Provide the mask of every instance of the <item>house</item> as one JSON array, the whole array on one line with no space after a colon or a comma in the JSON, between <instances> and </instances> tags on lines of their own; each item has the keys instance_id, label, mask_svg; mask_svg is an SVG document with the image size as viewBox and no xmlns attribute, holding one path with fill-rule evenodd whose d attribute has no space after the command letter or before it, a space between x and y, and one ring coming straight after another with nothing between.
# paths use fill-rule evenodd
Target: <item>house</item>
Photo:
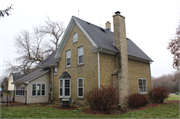
<instances>
[{"instance_id":1,"label":"house","mask_svg":"<svg viewBox=\"0 0 180 119\"><path fill-rule=\"evenodd\" d=\"M24 76L23 74L17 73L12 73L9 75L8 82L8 91L14 91L14 84L11 83L13 82L20 78Z\"/></svg>"},{"instance_id":2,"label":"house","mask_svg":"<svg viewBox=\"0 0 180 119\"><path fill-rule=\"evenodd\" d=\"M85 93L89 91L94 87L99 87L99 89L101 85L107 85L111 84L119 90L119 94L120 98L119 102L121 105L125 105L127 95L135 93L147 94L148 91L152 89L152 85L151 76L150 66L152 59L147 56L130 38L126 38L125 22L125 17L120 14L120 12L115 12L115 15L113 15L114 28L114 32L111 31L111 23L107 21L105 29L88 22L76 17L72 17L66 30L60 44L56 50L46 59L41 63L39 71L41 72L45 72L47 73L42 73L40 77L44 76L43 80L38 79L40 74L33 75L34 73L29 74L28 78L24 77L14 82L14 84L25 84L27 91L28 96L27 100L33 100L28 98L37 99L41 98L39 97L45 98L45 96L41 96L42 92L42 85L39 88L39 84L45 84L45 89L49 100L46 102L55 101L61 102L62 98L69 98L71 102L77 105L85 105L86 101L84 97ZM39 101L34 100L33 104L34 103ZM40 94L38 97L39 91L40 89Z\"/></svg>"}]
</instances>

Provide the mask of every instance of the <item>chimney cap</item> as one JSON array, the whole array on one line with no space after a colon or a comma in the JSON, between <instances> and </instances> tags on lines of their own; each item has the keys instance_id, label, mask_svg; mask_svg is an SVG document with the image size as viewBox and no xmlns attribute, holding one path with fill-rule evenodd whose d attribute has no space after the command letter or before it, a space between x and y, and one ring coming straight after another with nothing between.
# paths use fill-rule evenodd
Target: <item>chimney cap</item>
<instances>
[{"instance_id":1,"label":"chimney cap","mask_svg":"<svg viewBox=\"0 0 180 119\"><path fill-rule=\"evenodd\" d=\"M115 14L118 15L122 12L116 11Z\"/></svg>"},{"instance_id":2,"label":"chimney cap","mask_svg":"<svg viewBox=\"0 0 180 119\"><path fill-rule=\"evenodd\" d=\"M108 20L107 23L110 23Z\"/></svg>"}]
</instances>

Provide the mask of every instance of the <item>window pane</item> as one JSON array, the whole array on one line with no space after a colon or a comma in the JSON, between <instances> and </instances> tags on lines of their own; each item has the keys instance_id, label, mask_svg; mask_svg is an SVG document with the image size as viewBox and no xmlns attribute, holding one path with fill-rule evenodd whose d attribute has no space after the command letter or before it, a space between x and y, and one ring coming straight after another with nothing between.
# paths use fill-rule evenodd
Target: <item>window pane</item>
<instances>
[{"instance_id":1,"label":"window pane","mask_svg":"<svg viewBox=\"0 0 180 119\"><path fill-rule=\"evenodd\" d=\"M36 94L36 90L33 90L32 93L33 96L37 95Z\"/></svg>"},{"instance_id":2,"label":"window pane","mask_svg":"<svg viewBox=\"0 0 180 119\"><path fill-rule=\"evenodd\" d=\"M143 86L144 88L143 87L143 92L147 92L146 87L147 86Z\"/></svg>"},{"instance_id":3,"label":"window pane","mask_svg":"<svg viewBox=\"0 0 180 119\"><path fill-rule=\"evenodd\" d=\"M66 52L66 58L70 58L71 56L71 51L69 50L67 51Z\"/></svg>"},{"instance_id":4,"label":"window pane","mask_svg":"<svg viewBox=\"0 0 180 119\"><path fill-rule=\"evenodd\" d=\"M65 80L65 87L69 87L69 80Z\"/></svg>"},{"instance_id":5,"label":"window pane","mask_svg":"<svg viewBox=\"0 0 180 119\"><path fill-rule=\"evenodd\" d=\"M142 86L139 86L139 92L142 92L143 91Z\"/></svg>"},{"instance_id":6,"label":"window pane","mask_svg":"<svg viewBox=\"0 0 180 119\"><path fill-rule=\"evenodd\" d=\"M40 90L41 88L41 84L37 84L37 90Z\"/></svg>"},{"instance_id":7,"label":"window pane","mask_svg":"<svg viewBox=\"0 0 180 119\"><path fill-rule=\"evenodd\" d=\"M73 42L77 42L78 40L78 34L76 32L73 36Z\"/></svg>"},{"instance_id":8,"label":"window pane","mask_svg":"<svg viewBox=\"0 0 180 119\"><path fill-rule=\"evenodd\" d=\"M60 88L60 96L62 96L62 88Z\"/></svg>"},{"instance_id":9,"label":"window pane","mask_svg":"<svg viewBox=\"0 0 180 119\"><path fill-rule=\"evenodd\" d=\"M143 80L139 79L139 85L142 85L142 81Z\"/></svg>"},{"instance_id":10,"label":"window pane","mask_svg":"<svg viewBox=\"0 0 180 119\"><path fill-rule=\"evenodd\" d=\"M71 64L71 58L68 58L67 61L67 66Z\"/></svg>"},{"instance_id":11,"label":"window pane","mask_svg":"<svg viewBox=\"0 0 180 119\"><path fill-rule=\"evenodd\" d=\"M42 84L42 89L45 90L45 84Z\"/></svg>"},{"instance_id":12,"label":"window pane","mask_svg":"<svg viewBox=\"0 0 180 119\"><path fill-rule=\"evenodd\" d=\"M83 47L79 47L78 50L78 56L84 55L83 54Z\"/></svg>"},{"instance_id":13,"label":"window pane","mask_svg":"<svg viewBox=\"0 0 180 119\"><path fill-rule=\"evenodd\" d=\"M37 90L37 94L39 97L40 93L40 90Z\"/></svg>"},{"instance_id":14,"label":"window pane","mask_svg":"<svg viewBox=\"0 0 180 119\"><path fill-rule=\"evenodd\" d=\"M143 80L143 85L146 85L146 80Z\"/></svg>"},{"instance_id":15,"label":"window pane","mask_svg":"<svg viewBox=\"0 0 180 119\"><path fill-rule=\"evenodd\" d=\"M63 87L63 83L62 85L63 81L64 80L60 80L60 87Z\"/></svg>"},{"instance_id":16,"label":"window pane","mask_svg":"<svg viewBox=\"0 0 180 119\"><path fill-rule=\"evenodd\" d=\"M36 84L33 84L33 89L36 89Z\"/></svg>"},{"instance_id":17,"label":"window pane","mask_svg":"<svg viewBox=\"0 0 180 119\"><path fill-rule=\"evenodd\" d=\"M83 96L83 88L79 88L79 96Z\"/></svg>"},{"instance_id":18,"label":"window pane","mask_svg":"<svg viewBox=\"0 0 180 119\"><path fill-rule=\"evenodd\" d=\"M45 95L45 90L42 90L42 95Z\"/></svg>"},{"instance_id":19,"label":"window pane","mask_svg":"<svg viewBox=\"0 0 180 119\"><path fill-rule=\"evenodd\" d=\"M79 63L83 63L83 55L81 56L79 56Z\"/></svg>"},{"instance_id":20,"label":"window pane","mask_svg":"<svg viewBox=\"0 0 180 119\"><path fill-rule=\"evenodd\" d=\"M70 94L70 89L69 88L65 88L65 96L69 96Z\"/></svg>"},{"instance_id":21,"label":"window pane","mask_svg":"<svg viewBox=\"0 0 180 119\"><path fill-rule=\"evenodd\" d=\"M83 79L79 79L79 87L83 87Z\"/></svg>"}]
</instances>

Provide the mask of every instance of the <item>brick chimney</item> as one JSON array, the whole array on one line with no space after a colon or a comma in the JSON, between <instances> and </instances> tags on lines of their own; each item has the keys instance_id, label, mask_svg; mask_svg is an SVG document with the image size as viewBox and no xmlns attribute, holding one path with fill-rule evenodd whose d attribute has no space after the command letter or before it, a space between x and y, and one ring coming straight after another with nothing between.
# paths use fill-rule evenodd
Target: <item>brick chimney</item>
<instances>
[{"instance_id":1,"label":"brick chimney","mask_svg":"<svg viewBox=\"0 0 180 119\"><path fill-rule=\"evenodd\" d=\"M108 20L106 24L105 22L105 26L108 31L111 31L111 24Z\"/></svg>"},{"instance_id":2,"label":"brick chimney","mask_svg":"<svg viewBox=\"0 0 180 119\"><path fill-rule=\"evenodd\" d=\"M126 96L129 95L129 84L128 67L128 63L127 46L126 32L125 25L125 17L121 15L119 11L115 12L115 15L113 15L114 33L114 42L116 47L119 51L119 52L116 57L117 57L117 60L115 60L119 63L115 63L119 65L117 67L119 70L118 75L117 80L118 78L118 87L119 91L120 101L119 100L120 105L125 105L126 103Z\"/></svg>"}]
</instances>

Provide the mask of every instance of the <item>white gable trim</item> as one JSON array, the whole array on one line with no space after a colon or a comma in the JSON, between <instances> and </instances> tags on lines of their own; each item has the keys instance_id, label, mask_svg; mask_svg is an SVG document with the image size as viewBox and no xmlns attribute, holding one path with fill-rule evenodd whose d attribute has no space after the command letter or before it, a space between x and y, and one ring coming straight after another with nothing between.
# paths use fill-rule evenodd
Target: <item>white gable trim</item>
<instances>
[{"instance_id":1,"label":"white gable trim","mask_svg":"<svg viewBox=\"0 0 180 119\"><path fill-rule=\"evenodd\" d=\"M56 53L54 58L57 59L57 58L61 58L61 54L69 37L72 30L75 24L77 24L77 25L82 31L86 36L92 44L93 46L97 46L90 36L88 34L77 21L74 17L72 17L65 32L60 44L58 47L58 49Z\"/></svg>"},{"instance_id":2,"label":"white gable trim","mask_svg":"<svg viewBox=\"0 0 180 119\"><path fill-rule=\"evenodd\" d=\"M98 46L96 44L88 34L77 21L78 20L74 19L77 25L82 31L92 44L94 46Z\"/></svg>"}]
</instances>

